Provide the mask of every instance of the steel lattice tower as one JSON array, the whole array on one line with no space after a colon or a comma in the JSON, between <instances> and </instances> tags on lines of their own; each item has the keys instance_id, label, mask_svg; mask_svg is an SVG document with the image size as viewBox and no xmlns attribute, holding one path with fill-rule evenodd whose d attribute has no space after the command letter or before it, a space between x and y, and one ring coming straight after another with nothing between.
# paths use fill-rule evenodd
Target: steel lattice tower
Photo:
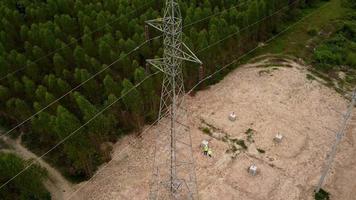
<instances>
[{"instance_id":1,"label":"steel lattice tower","mask_svg":"<svg viewBox=\"0 0 356 200\"><path fill-rule=\"evenodd\" d=\"M197 199L197 190L194 163L192 152L192 143L189 131L189 126L185 125L187 114L184 105L184 93L185 95L182 67L182 61L188 61L198 63L202 63L182 41L182 30L183 24L181 14L177 0L166 0L164 14L163 18L147 21L146 23L162 32L163 32L163 43L164 47L163 58L146 60L147 62L164 73L164 77L162 85L162 89L159 114L160 122L164 126L164 130L158 132L158 136L156 140L153 172L152 179L150 183L150 190L149 199Z\"/></svg>"}]
</instances>

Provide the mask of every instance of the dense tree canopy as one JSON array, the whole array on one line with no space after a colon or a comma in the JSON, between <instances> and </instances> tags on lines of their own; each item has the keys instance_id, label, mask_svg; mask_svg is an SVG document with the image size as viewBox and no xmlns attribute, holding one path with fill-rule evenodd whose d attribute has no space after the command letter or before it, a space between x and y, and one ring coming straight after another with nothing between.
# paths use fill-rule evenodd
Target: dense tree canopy
<instances>
[{"instance_id":1,"label":"dense tree canopy","mask_svg":"<svg viewBox=\"0 0 356 200\"><path fill-rule=\"evenodd\" d=\"M4 200L25 200L29 199L36 200L47 200L51 199L50 195L45 189L42 182L47 176L46 172L43 169L36 165L33 165L27 170L12 181L0 190L0 198ZM28 162L24 161L20 158L13 154L4 153L0 153L0 183L1 185L21 171L24 167L28 165Z\"/></svg>"}]
</instances>

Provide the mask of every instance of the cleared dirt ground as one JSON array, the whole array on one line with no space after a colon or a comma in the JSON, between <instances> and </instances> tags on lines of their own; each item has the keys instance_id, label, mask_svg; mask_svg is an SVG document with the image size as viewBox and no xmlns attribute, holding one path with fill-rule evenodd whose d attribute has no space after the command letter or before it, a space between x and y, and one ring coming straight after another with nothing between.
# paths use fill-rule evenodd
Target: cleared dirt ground
<instances>
[{"instance_id":1,"label":"cleared dirt ground","mask_svg":"<svg viewBox=\"0 0 356 200\"><path fill-rule=\"evenodd\" d=\"M279 63L267 68L259 66L266 64L262 62L246 65L232 72L219 83L206 90L198 92L194 97L188 97L187 104L190 114L190 122L199 192L200 199L205 200L212 199L228 200L232 199L251 200L287 200L312 199L312 191L318 180L323 162L336 135L330 130L337 130L342 121L340 112L346 110L348 102L333 90L314 80L307 79L307 69L292 61ZM115 145L113 159L110 164L88 183L76 194L82 199L147 199L149 189L148 184L151 176L152 158L154 143L154 132L163 128L158 125L142 135L142 140L130 135ZM326 181L326 188L335 200L351 200L356 199L356 147L355 126L350 126L345 137L340 145L333 168ZM230 151L232 146L215 136L224 133L231 139L239 139L244 140L249 149L245 150ZM214 152L213 158L204 157L199 146L203 139L209 139ZM259 172L257 176L250 176L247 172L247 168L253 163L257 165ZM208 123L212 126L212 137L202 132L198 127L206 127ZM273 138L279 131L285 137L279 145L273 142ZM228 116L233 110L237 115L238 119L234 122L228 121ZM249 143L246 132L249 128L254 130ZM288 63L288 67L278 67ZM256 149L265 150L261 153Z\"/></svg>"}]
</instances>

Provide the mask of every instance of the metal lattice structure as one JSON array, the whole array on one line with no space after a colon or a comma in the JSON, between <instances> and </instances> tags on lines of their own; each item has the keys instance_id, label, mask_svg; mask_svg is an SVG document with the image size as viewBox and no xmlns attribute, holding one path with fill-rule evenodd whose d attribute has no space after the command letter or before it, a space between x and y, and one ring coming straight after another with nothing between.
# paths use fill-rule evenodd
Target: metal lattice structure
<instances>
[{"instance_id":1,"label":"metal lattice structure","mask_svg":"<svg viewBox=\"0 0 356 200\"><path fill-rule=\"evenodd\" d=\"M160 31L163 32L163 43L164 47L163 58L146 60L147 62L164 73L161 96L159 116L161 125L165 128L158 132L158 136L156 140L153 172L152 179L150 183L150 190L149 199L197 199L197 188L192 150L192 143L189 128L186 124L187 113L184 104L184 99L183 97L185 93L182 68L182 61L188 61L203 64L186 45L182 41L182 30L183 24L181 14L177 0L167 0L165 4L164 18L147 21L146 23Z\"/></svg>"},{"instance_id":2,"label":"metal lattice structure","mask_svg":"<svg viewBox=\"0 0 356 200\"><path fill-rule=\"evenodd\" d=\"M336 155L338 145L345 134L347 127L352 117L352 112L355 105L356 99L356 88L353 92L351 99L351 102L346 113L343 117L344 117L341 128L336 134L336 138L334 143L331 149L330 153L327 157L326 162L323 169L321 173L321 177L320 178L317 186L315 192L319 192L330 169L331 169L333 161Z\"/></svg>"}]
</instances>

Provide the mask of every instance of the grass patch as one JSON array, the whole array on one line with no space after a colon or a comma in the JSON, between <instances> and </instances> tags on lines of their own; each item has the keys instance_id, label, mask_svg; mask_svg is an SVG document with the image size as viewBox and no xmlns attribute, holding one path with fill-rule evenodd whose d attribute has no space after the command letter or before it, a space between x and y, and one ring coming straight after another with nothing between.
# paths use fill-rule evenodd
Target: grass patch
<instances>
[{"instance_id":1,"label":"grass patch","mask_svg":"<svg viewBox=\"0 0 356 200\"><path fill-rule=\"evenodd\" d=\"M299 19L303 19L297 23L293 20L280 29L290 28L271 41L266 45L259 48L244 59L241 63L244 63L252 58L269 54L280 55L290 55L297 58L301 58L308 64L312 65L314 71L323 72L322 74L312 72L314 78L307 74L307 80L314 80L315 77L319 77L325 81L324 85L336 89L339 87L345 91L351 90L352 86L356 83L356 78L355 73L351 70L356 67L356 62L354 50L354 41L349 34L342 34L339 32L347 33L354 32L354 23L350 18L354 19L351 13L351 9L343 6L341 0L331 0L329 1L322 1L313 8L302 9ZM340 78L334 76L340 70L346 73L345 83L341 82ZM343 95L346 92L338 92ZM343 40L350 40L344 43ZM344 66L348 66L346 70ZM261 72L260 74L268 72Z\"/></svg>"},{"instance_id":2,"label":"grass patch","mask_svg":"<svg viewBox=\"0 0 356 200\"><path fill-rule=\"evenodd\" d=\"M218 78L214 78L209 81L209 85L217 83L226 75L231 71L254 58L269 54L276 54L289 59L292 57L297 58L302 58L308 63L312 62L314 48L329 36L328 33L331 33L336 30L335 23L340 19L347 15L347 9L341 5L341 0L332 0L328 1L321 1L312 7L301 9L296 19L285 22L283 22L284 26L278 29L283 30L289 26L289 29L265 45L259 47L259 48L248 54L243 56L237 63L223 70L219 73ZM296 21L304 18L302 21Z\"/></svg>"},{"instance_id":3,"label":"grass patch","mask_svg":"<svg viewBox=\"0 0 356 200\"><path fill-rule=\"evenodd\" d=\"M279 36L274 39L264 46L258 49L253 53L245 57L244 61L249 60L254 57L267 54L275 54L292 55L303 59L309 61L312 59L313 51L315 44L313 43L320 43L324 38L326 34L320 34L318 33L331 32L335 29L333 23L344 16L346 9L341 6L341 0L331 0L327 2L322 1L316 6L312 8L308 8L302 9L300 15L297 20L303 17L308 16L296 24L295 25L296 21L292 21L283 28L282 26L281 31L290 26L290 28Z\"/></svg>"},{"instance_id":4,"label":"grass patch","mask_svg":"<svg viewBox=\"0 0 356 200\"><path fill-rule=\"evenodd\" d=\"M252 56L252 57L268 53L277 54L288 54L292 55L306 59L311 58L312 54L310 52L312 49L312 47L307 47L307 45L312 39L317 40L321 39L322 35L318 34L318 30L325 31L325 27L337 19L339 19L345 15L345 9L341 5L340 0L331 0L328 2L322 2L318 4L318 8L307 8L302 10L300 18L310 15L297 24L293 26L294 22L293 21L287 24L285 28L292 25L292 27L280 36L273 40L265 46L258 49Z\"/></svg>"}]
</instances>

